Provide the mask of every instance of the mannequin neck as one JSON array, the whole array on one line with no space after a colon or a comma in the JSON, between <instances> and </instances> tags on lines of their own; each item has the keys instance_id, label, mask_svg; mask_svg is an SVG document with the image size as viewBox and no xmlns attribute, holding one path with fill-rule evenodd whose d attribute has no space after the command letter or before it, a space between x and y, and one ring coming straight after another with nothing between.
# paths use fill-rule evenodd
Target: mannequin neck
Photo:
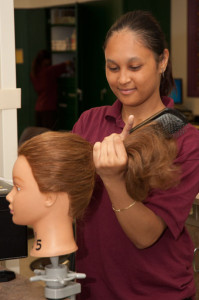
<instances>
[{"instance_id":1,"label":"mannequin neck","mask_svg":"<svg viewBox=\"0 0 199 300\"><path fill-rule=\"evenodd\" d=\"M44 226L33 226L34 234L34 243L30 253L31 256L40 257L47 257L58 256L62 255L69 254L77 250L77 246L75 241L73 232L72 219L65 221L62 225L53 223L49 223L48 225Z\"/></svg>"},{"instance_id":2,"label":"mannequin neck","mask_svg":"<svg viewBox=\"0 0 199 300\"><path fill-rule=\"evenodd\" d=\"M34 242L33 247L30 252L30 256L41 257L47 257L58 256L62 255L69 254L77 250L77 246L74 238L73 227L73 221L68 212L69 210L69 205L66 203L69 203L68 196L63 194L60 198L52 204L47 210L47 214L35 222L32 226L34 231Z\"/></svg>"}]
</instances>

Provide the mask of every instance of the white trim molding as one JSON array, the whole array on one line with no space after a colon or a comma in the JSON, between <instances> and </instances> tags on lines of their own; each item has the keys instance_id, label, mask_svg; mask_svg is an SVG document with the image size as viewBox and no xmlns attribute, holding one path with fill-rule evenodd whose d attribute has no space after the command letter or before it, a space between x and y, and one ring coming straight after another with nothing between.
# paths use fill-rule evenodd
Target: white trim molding
<instances>
[{"instance_id":1,"label":"white trim molding","mask_svg":"<svg viewBox=\"0 0 199 300\"><path fill-rule=\"evenodd\" d=\"M17 88L19 89L8 89L0 90L0 109L14 109L21 108L21 89Z\"/></svg>"},{"instance_id":2,"label":"white trim molding","mask_svg":"<svg viewBox=\"0 0 199 300\"><path fill-rule=\"evenodd\" d=\"M14 0L14 8L17 9L27 9L40 8L58 6L65 5L69 5L77 3L89 2L98 1L102 1L100 0Z\"/></svg>"}]
</instances>

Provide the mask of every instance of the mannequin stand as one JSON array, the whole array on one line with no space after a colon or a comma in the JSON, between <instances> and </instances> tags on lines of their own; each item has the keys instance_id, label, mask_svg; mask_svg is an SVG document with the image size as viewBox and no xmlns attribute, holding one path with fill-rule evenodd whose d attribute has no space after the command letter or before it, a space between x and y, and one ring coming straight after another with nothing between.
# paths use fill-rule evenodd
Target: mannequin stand
<instances>
[{"instance_id":1,"label":"mannequin stand","mask_svg":"<svg viewBox=\"0 0 199 300\"><path fill-rule=\"evenodd\" d=\"M44 270L39 270L37 269L33 272L37 275L30 278L30 281L37 281L41 280L46 282L45 293L45 297L48 299L59 299L59 300L67 298L67 299L74 300L76 299L76 294L79 294L81 291L81 286L80 284L73 281L75 279L81 279L86 277L86 275L82 273L77 273L69 271L67 266L65 265L59 264L59 257L51 257L50 260L51 260L51 264L46 266Z\"/></svg>"}]
</instances>

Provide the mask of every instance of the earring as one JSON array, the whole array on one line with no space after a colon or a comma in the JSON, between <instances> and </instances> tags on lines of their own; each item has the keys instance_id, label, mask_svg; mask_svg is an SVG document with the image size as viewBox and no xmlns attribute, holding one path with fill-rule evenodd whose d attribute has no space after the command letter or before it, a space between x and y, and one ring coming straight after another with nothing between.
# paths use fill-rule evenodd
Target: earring
<instances>
[{"instance_id":1,"label":"earring","mask_svg":"<svg viewBox=\"0 0 199 300\"><path fill-rule=\"evenodd\" d=\"M164 71L166 70L162 69L162 73L161 74L162 78L164 78Z\"/></svg>"}]
</instances>

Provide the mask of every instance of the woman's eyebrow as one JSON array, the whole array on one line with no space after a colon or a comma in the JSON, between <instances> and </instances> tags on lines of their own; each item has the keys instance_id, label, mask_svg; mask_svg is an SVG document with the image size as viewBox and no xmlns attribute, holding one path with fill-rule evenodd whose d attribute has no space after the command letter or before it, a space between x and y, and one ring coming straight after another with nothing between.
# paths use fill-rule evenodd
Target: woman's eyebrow
<instances>
[{"instance_id":1,"label":"woman's eyebrow","mask_svg":"<svg viewBox=\"0 0 199 300\"><path fill-rule=\"evenodd\" d=\"M139 57L135 56L136 57L131 57L128 61L128 62L139 61L141 59Z\"/></svg>"},{"instance_id":2,"label":"woman's eyebrow","mask_svg":"<svg viewBox=\"0 0 199 300\"><path fill-rule=\"evenodd\" d=\"M129 58L127 62L129 63L132 62L136 61L140 61L140 58L136 56ZM118 64L113 60L111 59L107 59L106 62L111 63Z\"/></svg>"},{"instance_id":3,"label":"woman's eyebrow","mask_svg":"<svg viewBox=\"0 0 199 300\"><path fill-rule=\"evenodd\" d=\"M111 63L117 64L116 63L114 60L108 59L107 58L106 62Z\"/></svg>"}]
</instances>

